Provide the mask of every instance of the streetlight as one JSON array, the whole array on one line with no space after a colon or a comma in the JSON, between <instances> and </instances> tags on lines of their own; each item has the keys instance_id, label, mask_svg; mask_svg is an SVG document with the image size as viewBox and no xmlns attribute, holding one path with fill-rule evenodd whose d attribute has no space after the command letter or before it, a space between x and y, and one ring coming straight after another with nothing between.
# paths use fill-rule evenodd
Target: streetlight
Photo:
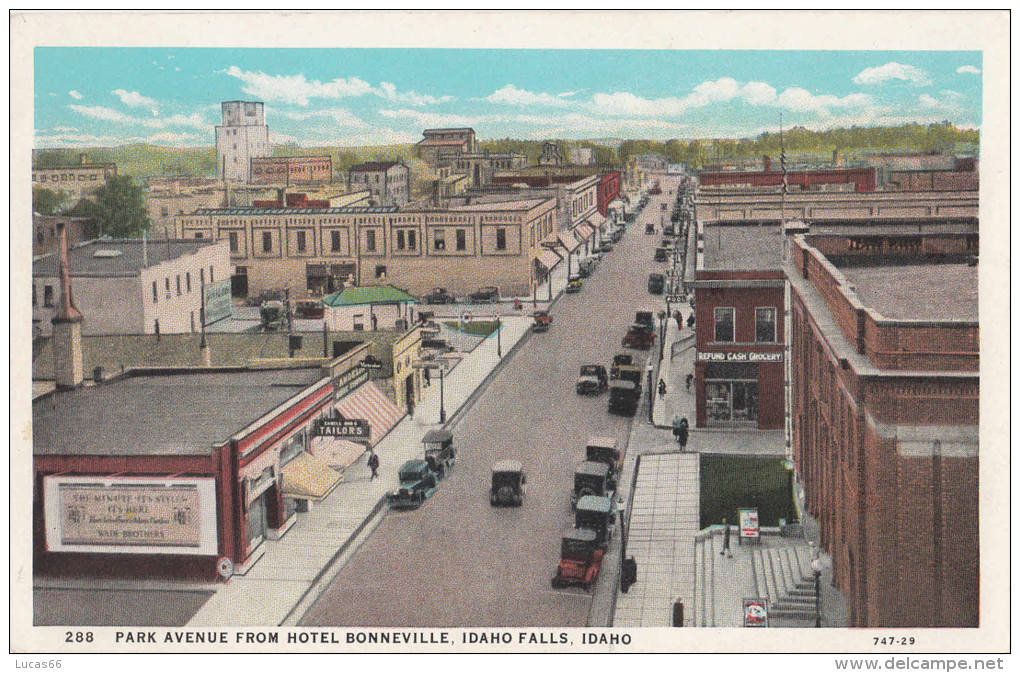
<instances>
[{"instance_id":1,"label":"streetlight","mask_svg":"<svg viewBox=\"0 0 1020 673\"><path fill-rule=\"evenodd\" d=\"M660 323L660 351L659 356L660 362L664 355L664 342L665 320L667 314L665 310L660 310L658 314L659 319Z\"/></svg>"},{"instance_id":2,"label":"streetlight","mask_svg":"<svg viewBox=\"0 0 1020 673\"><path fill-rule=\"evenodd\" d=\"M439 367L440 379L440 419L439 417L440 424L445 424L446 420L444 387L444 376L445 368L441 363Z\"/></svg>"},{"instance_id":3,"label":"streetlight","mask_svg":"<svg viewBox=\"0 0 1020 673\"><path fill-rule=\"evenodd\" d=\"M500 360L502 358L501 339L501 318L499 314L495 315L496 323L497 345L497 356Z\"/></svg>"},{"instance_id":4,"label":"streetlight","mask_svg":"<svg viewBox=\"0 0 1020 673\"><path fill-rule=\"evenodd\" d=\"M828 560L817 555L811 562L811 567L814 572L815 608L815 627L820 629L821 625L820 596L820 576L829 566Z\"/></svg>"}]
</instances>

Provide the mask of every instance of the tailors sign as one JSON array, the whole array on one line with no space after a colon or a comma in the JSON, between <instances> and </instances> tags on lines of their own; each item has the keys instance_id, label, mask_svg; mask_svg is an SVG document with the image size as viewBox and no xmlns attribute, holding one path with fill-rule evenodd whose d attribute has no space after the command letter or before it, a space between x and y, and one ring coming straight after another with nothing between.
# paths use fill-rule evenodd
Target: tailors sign
<instances>
[{"instance_id":1,"label":"tailors sign","mask_svg":"<svg viewBox=\"0 0 1020 673\"><path fill-rule=\"evenodd\" d=\"M318 422L313 432L313 436L322 436L348 438L367 438L370 434L370 429L369 422L365 419L325 419Z\"/></svg>"}]
</instances>

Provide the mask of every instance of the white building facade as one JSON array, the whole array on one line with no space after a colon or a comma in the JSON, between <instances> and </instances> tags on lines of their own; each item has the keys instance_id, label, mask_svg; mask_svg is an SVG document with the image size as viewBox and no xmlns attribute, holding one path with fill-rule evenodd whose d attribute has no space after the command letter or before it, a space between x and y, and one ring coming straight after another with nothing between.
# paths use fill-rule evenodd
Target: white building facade
<instances>
[{"instance_id":1,"label":"white building facade","mask_svg":"<svg viewBox=\"0 0 1020 673\"><path fill-rule=\"evenodd\" d=\"M215 126L215 132L217 163L225 180L234 183L249 183L251 179L251 159L270 156L270 149L268 131L264 115L264 103L255 101L228 101L221 104L222 114L222 125Z\"/></svg>"}]
</instances>

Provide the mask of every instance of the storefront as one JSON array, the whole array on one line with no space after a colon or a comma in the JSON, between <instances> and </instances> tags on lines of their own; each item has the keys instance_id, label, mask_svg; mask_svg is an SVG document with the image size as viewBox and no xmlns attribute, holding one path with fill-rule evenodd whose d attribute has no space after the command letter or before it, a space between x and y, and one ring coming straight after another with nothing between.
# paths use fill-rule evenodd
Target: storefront
<instances>
[{"instance_id":1,"label":"storefront","mask_svg":"<svg viewBox=\"0 0 1020 673\"><path fill-rule=\"evenodd\" d=\"M698 352L695 368L698 426L749 426L761 429L775 429L783 427L783 352L763 352L729 351L725 352Z\"/></svg>"}]
</instances>

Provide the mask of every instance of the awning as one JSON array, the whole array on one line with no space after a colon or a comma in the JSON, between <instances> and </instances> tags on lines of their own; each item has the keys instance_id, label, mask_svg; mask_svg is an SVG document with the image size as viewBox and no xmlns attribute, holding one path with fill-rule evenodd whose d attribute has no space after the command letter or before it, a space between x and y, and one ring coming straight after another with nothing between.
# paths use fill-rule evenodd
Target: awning
<instances>
[{"instance_id":1,"label":"awning","mask_svg":"<svg viewBox=\"0 0 1020 673\"><path fill-rule=\"evenodd\" d=\"M566 232L560 232L558 235L558 239L570 254L579 246L579 242L572 233Z\"/></svg>"},{"instance_id":2,"label":"awning","mask_svg":"<svg viewBox=\"0 0 1020 673\"><path fill-rule=\"evenodd\" d=\"M297 456L281 469L281 491L284 496L318 501L324 499L343 479L342 474L331 468L325 463L316 457L304 452Z\"/></svg>"},{"instance_id":3,"label":"awning","mask_svg":"<svg viewBox=\"0 0 1020 673\"><path fill-rule=\"evenodd\" d=\"M546 249L541 249L536 255L536 260L544 267L548 270L552 270L561 260L561 258L553 252Z\"/></svg>"},{"instance_id":4,"label":"awning","mask_svg":"<svg viewBox=\"0 0 1020 673\"><path fill-rule=\"evenodd\" d=\"M348 394L333 406L345 418L358 418L367 420L370 427L369 445L373 446L395 426L406 413L388 398L384 393L371 382L366 382L356 390Z\"/></svg>"},{"instance_id":5,"label":"awning","mask_svg":"<svg viewBox=\"0 0 1020 673\"><path fill-rule=\"evenodd\" d=\"M595 231L588 223L583 223L575 228L574 231L575 236L581 240L585 241L589 239Z\"/></svg>"},{"instance_id":6,"label":"awning","mask_svg":"<svg viewBox=\"0 0 1020 673\"><path fill-rule=\"evenodd\" d=\"M331 468L335 470L344 470L356 461L366 450L366 446L353 441L332 437L314 437L312 445L312 454Z\"/></svg>"}]
</instances>

